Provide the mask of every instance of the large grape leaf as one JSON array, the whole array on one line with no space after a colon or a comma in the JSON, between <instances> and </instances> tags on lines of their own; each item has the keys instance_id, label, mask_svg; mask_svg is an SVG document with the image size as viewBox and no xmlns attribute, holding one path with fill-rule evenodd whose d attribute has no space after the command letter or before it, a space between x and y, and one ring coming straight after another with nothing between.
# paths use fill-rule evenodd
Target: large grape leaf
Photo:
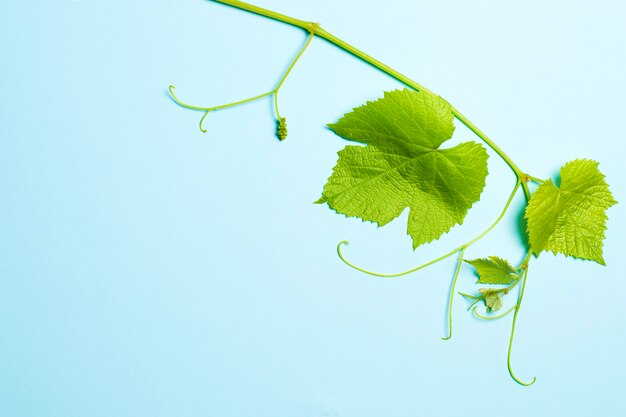
<instances>
[{"instance_id":1,"label":"large grape leaf","mask_svg":"<svg viewBox=\"0 0 626 417\"><path fill-rule=\"evenodd\" d=\"M561 169L561 183L559 188L550 179L540 185L533 195L526 209L525 216L528 222L529 243L536 256L543 251L549 251L575 257L595 261L604 266L603 249L607 217L606 210L617 203L614 199L603 174L598 169L598 162L586 159L578 159L567 163Z\"/></svg>"},{"instance_id":2,"label":"large grape leaf","mask_svg":"<svg viewBox=\"0 0 626 417\"><path fill-rule=\"evenodd\" d=\"M345 139L363 143L368 146L347 146L338 153L339 159L317 203L326 203L339 213L384 225L396 218L409 206L408 233L412 238L414 248L437 239L457 224L462 224L468 210L479 198L484 186L487 173L487 153L483 146L474 142L465 142L451 148L440 149L441 144L451 138L454 131L453 116L450 105L440 97L432 94L405 89L385 93L383 98L365 104L344 115L338 122L328 126L337 134Z\"/></svg>"}]
</instances>

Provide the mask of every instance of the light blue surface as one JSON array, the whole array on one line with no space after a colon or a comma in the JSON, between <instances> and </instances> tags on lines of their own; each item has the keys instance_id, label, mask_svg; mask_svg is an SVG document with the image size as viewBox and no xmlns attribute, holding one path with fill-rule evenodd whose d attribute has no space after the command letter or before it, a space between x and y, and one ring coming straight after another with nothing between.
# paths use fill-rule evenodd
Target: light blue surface
<instances>
[{"instance_id":1,"label":"light blue surface","mask_svg":"<svg viewBox=\"0 0 626 417\"><path fill-rule=\"evenodd\" d=\"M564 162L579 157L597 158L620 204L610 210L605 252L608 267L544 254L532 264L513 354L513 365L522 379L539 378L534 387L522 388L508 377L505 358L511 319L482 323L465 312L466 301L455 298L455 337L444 343L447 298L454 262L453 258L407 278L387 281L352 272L336 258L335 246L342 238L352 241L345 254L360 264L380 271L399 271L440 254L481 230L495 218L515 181L504 164L493 156L484 199L471 210L466 226L414 254L405 231L406 215L381 230L314 204L344 142L323 127L348 110L400 84L317 38L283 87L280 106L289 123L289 138L282 144L275 139L271 100L208 115L205 135L196 128L201 114L174 105L165 90L173 82L181 99L211 106L270 90L306 37L302 31L212 2L199 0L0 1L0 391L0 417L190 416L233 417L256 416L457 416L496 413L508 416L622 416L626 383L623 236L626 231L624 100L626 96L625 2L621 1L414 1L258 0L258 5L321 23L328 30L444 96L498 142L527 171L539 177L553 176ZM487 239L467 252L469 257L497 254L516 260L522 256L517 221L523 203L520 198L507 220ZM464 266L458 289L474 291L472 272ZM458 125L455 141L473 138Z\"/></svg>"}]
</instances>

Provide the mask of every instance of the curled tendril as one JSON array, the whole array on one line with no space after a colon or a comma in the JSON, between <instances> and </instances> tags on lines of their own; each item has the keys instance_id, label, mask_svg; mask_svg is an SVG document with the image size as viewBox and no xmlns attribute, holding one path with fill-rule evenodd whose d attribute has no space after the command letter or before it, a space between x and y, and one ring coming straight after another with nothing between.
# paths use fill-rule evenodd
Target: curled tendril
<instances>
[{"instance_id":1,"label":"curled tendril","mask_svg":"<svg viewBox=\"0 0 626 417\"><path fill-rule=\"evenodd\" d=\"M199 127L202 132L206 134L207 130L203 128L203 123L205 119L210 112L216 108L199 107L191 105L183 102L174 94L175 86L171 85L169 87L169 92L173 100L178 104L183 107L194 110L205 111L199 123Z\"/></svg>"},{"instance_id":2,"label":"curled tendril","mask_svg":"<svg viewBox=\"0 0 626 417\"><path fill-rule=\"evenodd\" d=\"M314 36L314 32L315 28L310 30L309 37L301 49L279 81L276 87L270 91L259 95L227 104L211 107L203 107L191 105L180 100L174 93L175 86L171 85L169 87L169 93L174 101L181 106L192 110L203 111L204 113L199 123L199 128L204 133L208 132L203 127L203 123L209 112L239 105L260 99L269 96L274 95L274 101L276 110L276 114L279 122L279 128L277 134L280 139L285 140L287 133L285 119L280 116L278 105L278 92L288 76L300 58L311 42Z\"/></svg>"},{"instance_id":3,"label":"curled tendril","mask_svg":"<svg viewBox=\"0 0 626 417\"><path fill-rule=\"evenodd\" d=\"M513 311L514 311L517 306L518 305L516 305L511 308L505 312L499 315L495 316L484 316L480 314L477 310L478 306L475 306L472 310L473 313L477 318L485 320L496 320L504 317L511 313Z\"/></svg>"},{"instance_id":4,"label":"curled tendril","mask_svg":"<svg viewBox=\"0 0 626 417\"><path fill-rule=\"evenodd\" d=\"M183 107L188 108L194 110L204 111L208 111L213 110L213 108L205 107L200 107L191 105L186 103L182 101L175 95L174 91L176 87L174 85L170 85L169 88L169 92L173 100L178 104Z\"/></svg>"},{"instance_id":5,"label":"curled tendril","mask_svg":"<svg viewBox=\"0 0 626 417\"><path fill-rule=\"evenodd\" d=\"M476 299L476 301L475 301L471 304L470 305L467 309L467 311L471 311L469 310L471 309L479 302L484 300L484 298L478 298L480 299Z\"/></svg>"},{"instance_id":6,"label":"curled tendril","mask_svg":"<svg viewBox=\"0 0 626 417\"><path fill-rule=\"evenodd\" d=\"M203 128L203 123L205 119L209 113L211 111L207 110L201 118L199 123L199 127L202 132L205 133L207 132L207 130Z\"/></svg>"},{"instance_id":7,"label":"curled tendril","mask_svg":"<svg viewBox=\"0 0 626 417\"><path fill-rule=\"evenodd\" d=\"M200 130L204 133L208 132L203 128L203 123L206 117L211 111L218 110L239 105L253 101L275 94L276 91L274 90L252 97L241 100L234 102L216 106L212 107L203 107L191 105L182 101L174 94L175 86L169 86L169 91L172 98L176 103L183 107L193 110L200 111L204 112L199 124Z\"/></svg>"},{"instance_id":8,"label":"curled tendril","mask_svg":"<svg viewBox=\"0 0 626 417\"><path fill-rule=\"evenodd\" d=\"M337 246L337 252L340 259L347 265L354 269L369 275L381 277L385 278L389 278L398 277L410 274L440 261L447 258L464 249L466 247L461 247L454 250L442 256L431 261L409 270L403 272L397 273L387 274L383 273L379 273L367 270L357 266L346 259L343 254L341 250L343 245L349 245L349 241L345 240L339 242Z\"/></svg>"},{"instance_id":9,"label":"curled tendril","mask_svg":"<svg viewBox=\"0 0 626 417\"><path fill-rule=\"evenodd\" d=\"M513 380L519 384L523 386L529 386L533 385L536 381L536 377L533 377L532 381L528 382L525 382L519 379L514 373L512 369L510 357L510 347L509 349L509 353L507 357L507 367L510 375Z\"/></svg>"}]
</instances>

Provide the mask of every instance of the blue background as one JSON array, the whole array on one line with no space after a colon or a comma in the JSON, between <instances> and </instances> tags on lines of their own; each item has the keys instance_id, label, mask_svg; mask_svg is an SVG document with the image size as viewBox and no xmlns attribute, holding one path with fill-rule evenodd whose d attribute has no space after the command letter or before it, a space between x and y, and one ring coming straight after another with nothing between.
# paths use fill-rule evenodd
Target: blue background
<instances>
[{"instance_id":1,"label":"blue background","mask_svg":"<svg viewBox=\"0 0 626 417\"><path fill-rule=\"evenodd\" d=\"M457 296L454 307L455 335L444 343L447 298L455 259L448 260L406 278L385 280L354 272L338 260L334 246L343 238L351 241L345 255L370 269L397 272L449 250L487 226L498 214L515 179L499 158L491 157L486 191L461 228L414 253L405 232L407 214L384 228L334 214L326 207L313 205L345 142L323 127L354 107L402 85L322 40L315 40L281 90L281 110L289 120L289 139L277 142L270 99L208 115L205 135L197 129L200 113L178 107L168 97L166 87L174 83L182 100L212 106L270 90L307 36L300 30L206 0L7 1L0 3L0 416L56 416L454 416L492 412L509 416L620 416L626 379L623 257L626 201L623 124L626 92L625 3L621 1L414 1L258 0L258 5L308 20L320 21L330 31L442 95L497 141L521 167L539 178L554 176L562 164L579 156L597 159L620 205L610 209L605 251L608 267L546 254L533 261L517 330L512 363L521 379L539 378L530 389L514 384L505 368L510 319L483 323L464 311L467 303ZM524 252L518 225L523 206L521 195L497 230L467 252L468 258L497 254L518 262ZM459 280L459 290L475 291L473 272L465 265ZM474 139L458 122L454 142Z\"/></svg>"}]
</instances>

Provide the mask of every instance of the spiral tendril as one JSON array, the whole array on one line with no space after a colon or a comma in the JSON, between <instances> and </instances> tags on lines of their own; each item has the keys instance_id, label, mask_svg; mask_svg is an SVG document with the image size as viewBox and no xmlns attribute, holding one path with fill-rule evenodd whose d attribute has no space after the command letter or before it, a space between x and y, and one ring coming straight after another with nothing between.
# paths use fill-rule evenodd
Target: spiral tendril
<instances>
[{"instance_id":1,"label":"spiral tendril","mask_svg":"<svg viewBox=\"0 0 626 417\"><path fill-rule=\"evenodd\" d=\"M314 29L310 33L304 45L292 61L287 69L280 79L276 87L270 91L256 96L230 103L211 107L207 107L195 106L184 102L178 98L174 92L176 86L172 85L169 86L169 92L173 100L179 105L188 109L199 111L203 111L204 113L199 123L199 128L204 133L208 132L203 127L203 123L209 112L239 105L260 99L274 94L274 101L279 124L277 131L277 135L280 140L284 140L287 136L286 120L280 116L278 105L278 93L283 84L290 73L311 42L314 37Z\"/></svg>"},{"instance_id":2,"label":"spiral tendril","mask_svg":"<svg viewBox=\"0 0 626 417\"><path fill-rule=\"evenodd\" d=\"M511 308L505 312L499 315L495 316L484 316L479 313L478 314L477 308L478 310L478 306L475 306L472 310L473 313L477 318L485 320L496 320L504 317L511 313L513 311L514 311L517 306L518 305L516 305Z\"/></svg>"},{"instance_id":3,"label":"spiral tendril","mask_svg":"<svg viewBox=\"0 0 626 417\"><path fill-rule=\"evenodd\" d=\"M391 278L403 276L417 271L433 264L451 256L463 249L464 248L458 248L436 259L404 272L388 274L380 273L375 272L367 270L357 266L346 259L341 250L342 245L349 245L349 243L346 239L342 241L337 244L337 252L340 259L347 265L354 269L369 275L381 277L386 278Z\"/></svg>"},{"instance_id":4,"label":"spiral tendril","mask_svg":"<svg viewBox=\"0 0 626 417\"><path fill-rule=\"evenodd\" d=\"M205 133L207 132L207 130L203 128L203 123L205 119L209 113L211 111L207 110L201 118L199 123L199 127L202 132Z\"/></svg>"}]
</instances>

